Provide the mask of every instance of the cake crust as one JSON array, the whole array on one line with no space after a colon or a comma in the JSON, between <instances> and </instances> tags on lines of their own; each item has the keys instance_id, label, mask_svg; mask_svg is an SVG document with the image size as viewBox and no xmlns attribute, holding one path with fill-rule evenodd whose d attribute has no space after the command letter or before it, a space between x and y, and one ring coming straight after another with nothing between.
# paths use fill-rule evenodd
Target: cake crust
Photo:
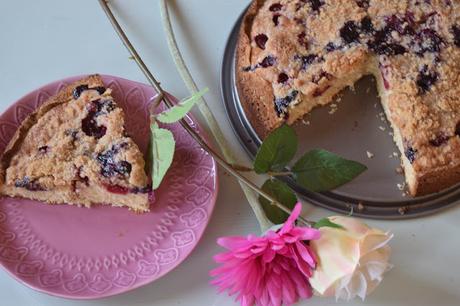
<instances>
[{"instance_id":1,"label":"cake crust","mask_svg":"<svg viewBox=\"0 0 460 306\"><path fill-rule=\"evenodd\" d=\"M266 101L272 100L274 95L272 85L267 81L254 74L248 73L239 73L251 65L251 32L252 24L259 10L265 2L265 0L257 0L252 2L243 18L242 25L240 29L236 55L236 83L241 102L246 115L257 133L261 138L265 138L272 130L280 126L284 122L276 116L274 108L269 105Z\"/></svg>"}]
</instances>

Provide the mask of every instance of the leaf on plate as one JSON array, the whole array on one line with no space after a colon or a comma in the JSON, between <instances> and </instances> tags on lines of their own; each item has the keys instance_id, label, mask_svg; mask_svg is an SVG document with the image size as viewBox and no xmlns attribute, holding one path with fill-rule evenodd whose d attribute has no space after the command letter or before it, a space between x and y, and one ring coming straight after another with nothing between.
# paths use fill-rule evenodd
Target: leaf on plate
<instances>
[{"instance_id":1,"label":"leaf on plate","mask_svg":"<svg viewBox=\"0 0 460 306\"><path fill-rule=\"evenodd\" d=\"M152 188L153 190L157 189L160 185L165 175L172 163L173 158L175 149L175 142L174 137L171 131L164 129L160 128L156 122L151 125L151 149L152 158L151 162L152 166Z\"/></svg>"},{"instance_id":2,"label":"leaf on plate","mask_svg":"<svg viewBox=\"0 0 460 306\"><path fill-rule=\"evenodd\" d=\"M325 150L317 149L309 152L299 159L292 169L295 178L298 184L311 191L318 192L330 190L349 182L355 178L367 169L367 167L357 162L345 159Z\"/></svg>"},{"instance_id":3,"label":"leaf on plate","mask_svg":"<svg viewBox=\"0 0 460 306\"><path fill-rule=\"evenodd\" d=\"M293 192L286 184L279 180L273 180L269 179L263 184L262 189L264 191L275 198L276 200L290 209L293 209L297 201L297 197ZM289 216L289 215L277 207L271 204L269 200L265 199L263 196L259 196L259 200L265 213L267 217L272 223L277 224L281 224L285 222Z\"/></svg>"},{"instance_id":4,"label":"leaf on plate","mask_svg":"<svg viewBox=\"0 0 460 306\"><path fill-rule=\"evenodd\" d=\"M345 228L341 225L335 223L331 221L327 218L322 218L324 219L321 219L314 224L313 227L317 229L324 227L328 227L340 229L344 229Z\"/></svg>"},{"instance_id":5,"label":"leaf on plate","mask_svg":"<svg viewBox=\"0 0 460 306\"><path fill-rule=\"evenodd\" d=\"M254 169L259 175L271 171L281 171L293 158L297 150L298 144L298 140L294 130L287 125L284 125L273 131L263 142L256 156L254 163Z\"/></svg>"},{"instance_id":6,"label":"leaf on plate","mask_svg":"<svg viewBox=\"0 0 460 306\"><path fill-rule=\"evenodd\" d=\"M209 91L207 87L201 91L196 93L189 97L181 101L176 105L164 111L156 116L156 118L159 122L166 123L173 123L178 121L185 117L186 115L199 100L205 93Z\"/></svg>"}]
</instances>

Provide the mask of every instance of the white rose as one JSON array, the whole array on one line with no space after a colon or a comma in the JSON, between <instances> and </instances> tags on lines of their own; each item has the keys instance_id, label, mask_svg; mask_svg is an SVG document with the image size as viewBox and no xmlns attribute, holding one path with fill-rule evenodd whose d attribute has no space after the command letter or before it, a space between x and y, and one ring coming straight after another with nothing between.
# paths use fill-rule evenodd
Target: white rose
<instances>
[{"instance_id":1,"label":"white rose","mask_svg":"<svg viewBox=\"0 0 460 306\"><path fill-rule=\"evenodd\" d=\"M393 236L380 230L371 228L357 219L339 216L328 218L332 222L341 225L343 229L324 227L320 228L322 238L309 242L317 257L318 266L309 280L316 294L323 296L334 296L338 299L350 300L358 296L363 299L374 290L381 281L384 273L392 267L389 261L391 250L387 244Z\"/></svg>"}]
</instances>

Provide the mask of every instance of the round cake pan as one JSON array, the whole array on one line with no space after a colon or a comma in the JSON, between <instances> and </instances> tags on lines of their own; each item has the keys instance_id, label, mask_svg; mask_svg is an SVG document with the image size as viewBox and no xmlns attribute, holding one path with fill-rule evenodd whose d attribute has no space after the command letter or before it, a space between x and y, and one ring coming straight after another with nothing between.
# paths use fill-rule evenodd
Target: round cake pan
<instances>
[{"instance_id":1,"label":"round cake pan","mask_svg":"<svg viewBox=\"0 0 460 306\"><path fill-rule=\"evenodd\" d=\"M357 216L380 219L402 219L427 215L457 204L460 199L460 188L456 186L442 192L421 197L411 197L404 192L404 176L396 171L400 164L399 152L392 140L392 130L385 117L378 95L374 78L367 75L357 83L353 89L346 89L328 106L317 108L294 126L300 141L297 158L311 149L318 148L326 149L342 156L365 164L369 169L353 181L333 191L321 193L313 193L296 184L291 178L284 179L306 202L345 214L352 213ZM239 30L242 20L242 14L230 34L223 57L221 76L221 91L227 114L235 133L250 157L254 158L261 143L260 139L246 117L240 102L235 80L235 56Z\"/></svg>"}]
</instances>

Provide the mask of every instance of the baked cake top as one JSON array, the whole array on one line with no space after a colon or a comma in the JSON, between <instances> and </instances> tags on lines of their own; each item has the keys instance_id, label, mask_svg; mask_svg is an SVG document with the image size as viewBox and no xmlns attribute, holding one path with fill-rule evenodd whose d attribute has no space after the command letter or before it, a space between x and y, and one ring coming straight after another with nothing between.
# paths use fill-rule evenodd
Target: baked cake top
<instances>
[{"instance_id":1,"label":"baked cake top","mask_svg":"<svg viewBox=\"0 0 460 306\"><path fill-rule=\"evenodd\" d=\"M382 78L389 109L390 120L404 138L405 154L414 167L420 169L446 165L459 159L460 138L455 136L460 134L460 101L457 86L460 73L460 1L448 0L268 0L254 1L246 16L241 31L237 57L238 88L246 106L246 113L259 134L263 136L284 122L292 123L314 106L313 100L327 94L336 81L356 80L356 75L373 74Z\"/></svg>"},{"instance_id":2,"label":"baked cake top","mask_svg":"<svg viewBox=\"0 0 460 306\"><path fill-rule=\"evenodd\" d=\"M5 184L24 188L31 191L50 190L57 190L70 187L76 188L77 183L86 185L93 184L101 185L111 192L120 192L124 190L135 193L146 193L149 189L146 175L144 171L144 162L142 154L137 146L130 137L126 136L124 128L124 116L123 111L113 100L110 89L106 89L98 76L89 77L89 81L74 88L72 92L64 92L48 102L26 120L18 131L2 159Z\"/></svg>"}]
</instances>

